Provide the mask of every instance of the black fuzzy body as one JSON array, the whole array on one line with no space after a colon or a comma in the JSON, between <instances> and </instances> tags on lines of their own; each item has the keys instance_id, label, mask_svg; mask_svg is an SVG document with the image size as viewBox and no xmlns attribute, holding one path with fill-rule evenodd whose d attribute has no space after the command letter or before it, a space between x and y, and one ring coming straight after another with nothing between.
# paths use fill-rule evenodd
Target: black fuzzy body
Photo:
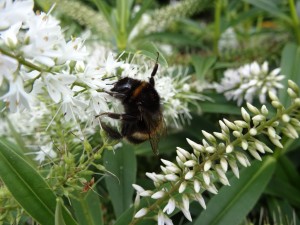
<instances>
[{"instance_id":1,"label":"black fuzzy body","mask_svg":"<svg viewBox=\"0 0 300 225\"><path fill-rule=\"evenodd\" d=\"M130 78L126 77L118 81L111 90L112 93L119 93L115 96L123 103L125 115L132 117L132 119L121 119L121 133L122 137L124 137L130 142L137 144L145 141L151 138L151 136L157 132L160 128L162 121L162 115L159 95L155 89L153 85L148 82Z\"/></svg>"}]
</instances>

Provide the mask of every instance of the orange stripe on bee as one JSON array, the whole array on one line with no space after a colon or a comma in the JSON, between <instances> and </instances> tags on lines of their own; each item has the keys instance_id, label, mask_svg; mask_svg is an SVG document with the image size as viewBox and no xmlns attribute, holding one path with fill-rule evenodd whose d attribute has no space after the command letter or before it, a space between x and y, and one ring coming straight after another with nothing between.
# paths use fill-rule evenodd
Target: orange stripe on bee
<instances>
[{"instance_id":1,"label":"orange stripe on bee","mask_svg":"<svg viewBox=\"0 0 300 225\"><path fill-rule=\"evenodd\" d=\"M135 98L140 94L142 90L147 84L146 82L143 82L133 91L132 98Z\"/></svg>"}]
</instances>

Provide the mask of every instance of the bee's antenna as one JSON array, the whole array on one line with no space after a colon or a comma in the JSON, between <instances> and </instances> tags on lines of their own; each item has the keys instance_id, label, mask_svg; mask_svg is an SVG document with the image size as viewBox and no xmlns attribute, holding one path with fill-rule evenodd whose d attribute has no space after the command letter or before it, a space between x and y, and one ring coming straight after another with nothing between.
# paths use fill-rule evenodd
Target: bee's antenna
<instances>
[{"instance_id":1,"label":"bee's antenna","mask_svg":"<svg viewBox=\"0 0 300 225\"><path fill-rule=\"evenodd\" d=\"M155 65L151 74L151 77L149 79L150 84L153 86L155 85L154 78L153 78L157 72L158 68L158 62L159 56L159 52L157 52L157 57Z\"/></svg>"},{"instance_id":2,"label":"bee's antenna","mask_svg":"<svg viewBox=\"0 0 300 225\"><path fill-rule=\"evenodd\" d=\"M104 80L112 78L117 77L117 75L113 75L113 76L102 78L102 80Z\"/></svg>"}]
</instances>

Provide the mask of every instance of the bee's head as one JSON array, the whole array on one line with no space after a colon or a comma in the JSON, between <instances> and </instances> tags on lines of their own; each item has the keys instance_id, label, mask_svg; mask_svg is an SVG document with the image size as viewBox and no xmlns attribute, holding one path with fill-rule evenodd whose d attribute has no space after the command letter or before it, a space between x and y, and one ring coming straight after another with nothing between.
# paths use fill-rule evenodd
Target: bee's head
<instances>
[{"instance_id":1,"label":"bee's head","mask_svg":"<svg viewBox=\"0 0 300 225\"><path fill-rule=\"evenodd\" d=\"M133 89L132 88L136 86L137 80L130 78L127 77L123 78L119 80L115 83L113 88L111 90L112 92L123 93L125 94L131 92L129 91Z\"/></svg>"}]
</instances>

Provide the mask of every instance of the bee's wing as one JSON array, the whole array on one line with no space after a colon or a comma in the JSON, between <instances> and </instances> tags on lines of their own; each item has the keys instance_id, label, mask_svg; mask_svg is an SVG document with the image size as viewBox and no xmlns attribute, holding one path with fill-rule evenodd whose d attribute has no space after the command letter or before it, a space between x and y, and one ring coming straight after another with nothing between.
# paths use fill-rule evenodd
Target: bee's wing
<instances>
[{"instance_id":1,"label":"bee's wing","mask_svg":"<svg viewBox=\"0 0 300 225\"><path fill-rule=\"evenodd\" d=\"M160 113L155 116L158 116L159 125L155 124L155 126L152 125L154 124L148 121L147 117L143 117L145 121L148 128L149 142L150 140L151 147L154 153L154 154L158 155L159 154L158 149L158 144L161 136L165 133L166 129L162 113Z\"/></svg>"}]
</instances>

